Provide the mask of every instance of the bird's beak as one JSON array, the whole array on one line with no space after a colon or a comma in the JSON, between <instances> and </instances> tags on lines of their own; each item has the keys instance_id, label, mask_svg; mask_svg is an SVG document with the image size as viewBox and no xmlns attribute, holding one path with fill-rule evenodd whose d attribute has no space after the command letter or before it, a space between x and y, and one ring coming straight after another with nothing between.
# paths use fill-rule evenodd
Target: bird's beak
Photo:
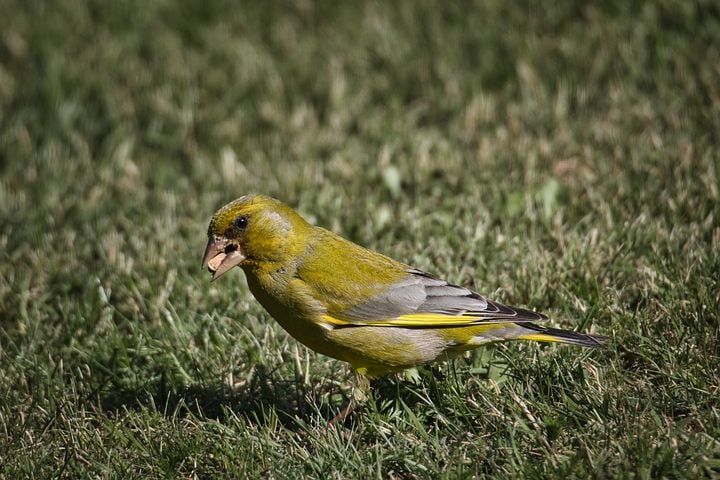
<instances>
[{"instance_id":1,"label":"bird's beak","mask_svg":"<svg viewBox=\"0 0 720 480\"><path fill-rule=\"evenodd\" d=\"M211 282L217 279L233 268L238 265L246 258L238 244L222 237L211 237L208 242L202 261L202 268L207 267L212 274Z\"/></svg>"}]
</instances>

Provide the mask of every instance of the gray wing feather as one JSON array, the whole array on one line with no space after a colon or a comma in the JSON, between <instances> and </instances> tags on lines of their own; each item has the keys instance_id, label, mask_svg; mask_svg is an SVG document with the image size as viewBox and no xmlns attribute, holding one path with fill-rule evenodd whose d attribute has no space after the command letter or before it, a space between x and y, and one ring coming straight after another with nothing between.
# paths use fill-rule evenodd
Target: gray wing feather
<instances>
[{"instance_id":1,"label":"gray wing feather","mask_svg":"<svg viewBox=\"0 0 720 480\"><path fill-rule=\"evenodd\" d=\"M407 278L393 285L389 289L370 300L343 312L344 319L367 322L382 321L410 314L429 313L438 313L448 315L477 317L477 323L518 322L529 322L547 320L545 315L528 310L508 307L489 300L482 296L463 287L447 283L419 270L409 269Z\"/></svg>"}]
</instances>

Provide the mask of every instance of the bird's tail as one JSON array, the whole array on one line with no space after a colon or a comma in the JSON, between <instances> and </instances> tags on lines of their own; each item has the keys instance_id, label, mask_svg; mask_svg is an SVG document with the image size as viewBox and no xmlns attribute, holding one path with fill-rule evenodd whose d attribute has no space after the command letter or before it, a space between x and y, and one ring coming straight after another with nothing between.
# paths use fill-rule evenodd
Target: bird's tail
<instances>
[{"instance_id":1,"label":"bird's tail","mask_svg":"<svg viewBox=\"0 0 720 480\"><path fill-rule=\"evenodd\" d=\"M585 347L596 348L602 347L609 341L609 337L598 335L593 335L572 331L546 327L530 323L524 323L520 326L532 331L517 337L518 339L545 342L556 342L577 345Z\"/></svg>"}]
</instances>

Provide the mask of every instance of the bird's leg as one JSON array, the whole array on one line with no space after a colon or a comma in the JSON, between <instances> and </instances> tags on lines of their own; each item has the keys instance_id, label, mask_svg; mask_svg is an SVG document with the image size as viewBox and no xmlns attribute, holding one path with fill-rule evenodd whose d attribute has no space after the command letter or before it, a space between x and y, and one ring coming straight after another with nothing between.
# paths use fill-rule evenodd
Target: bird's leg
<instances>
[{"instance_id":1,"label":"bird's leg","mask_svg":"<svg viewBox=\"0 0 720 480\"><path fill-rule=\"evenodd\" d=\"M343 424L347 417L351 415L358 406L354 399L350 399L347 405L336 415L328 422L328 427L333 427L337 424Z\"/></svg>"},{"instance_id":2,"label":"bird's leg","mask_svg":"<svg viewBox=\"0 0 720 480\"><path fill-rule=\"evenodd\" d=\"M354 412L356 408L361 407L367 400L372 387L369 379L360 373L356 373L356 380L351 392L349 400L346 406L334 417L329 421L328 426L331 427L338 423L342 423Z\"/></svg>"}]
</instances>

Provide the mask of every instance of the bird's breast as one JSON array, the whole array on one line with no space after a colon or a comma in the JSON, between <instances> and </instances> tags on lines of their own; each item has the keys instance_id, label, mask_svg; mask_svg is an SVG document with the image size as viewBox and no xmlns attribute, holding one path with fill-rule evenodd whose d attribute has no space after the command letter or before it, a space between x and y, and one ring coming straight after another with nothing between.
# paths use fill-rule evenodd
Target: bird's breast
<instances>
[{"instance_id":1,"label":"bird's breast","mask_svg":"<svg viewBox=\"0 0 720 480\"><path fill-rule=\"evenodd\" d=\"M275 320L294 338L308 347L320 353L338 359L345 360L343 353L327 336L328 330L321 318L325 308L300 286L291 280L286 282L251 275L247 275L249 289L256 299Z\"/></svg>"}]
</instances>

